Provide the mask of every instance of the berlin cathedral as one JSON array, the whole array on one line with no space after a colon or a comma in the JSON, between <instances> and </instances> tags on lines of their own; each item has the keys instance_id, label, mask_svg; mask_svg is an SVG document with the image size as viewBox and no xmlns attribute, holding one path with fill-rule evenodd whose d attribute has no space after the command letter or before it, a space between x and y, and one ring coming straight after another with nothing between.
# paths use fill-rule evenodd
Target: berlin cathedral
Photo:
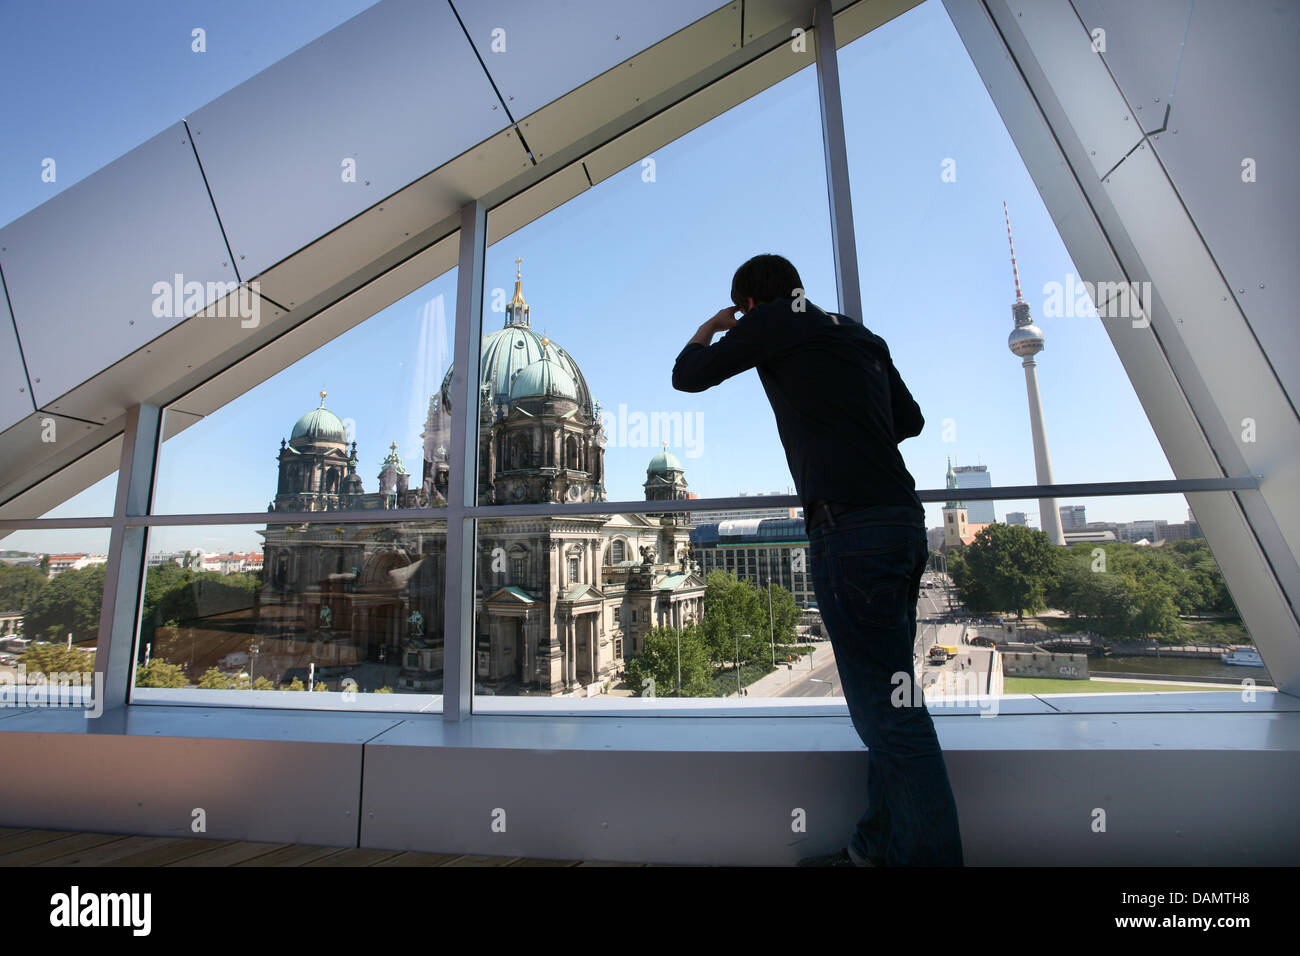
<instances>
[{"instance_id":1,"label":"berlin cathedral","mask_svg":"<svg viewBox=\"0 0 1300 956\"><path fill-rule=\"evenodd\" d=\"M504 326L482 338L480 369L478 503L593 503L592 515L546 515L478 520L474 584L475 692L508 695L593 696L615 687L627 659L640 653L647 632L657 626L681 627L702 619L705 585L689 544L689 514L598 514L605 493L604 437L599 408L576 361L557 343L532 329L517 262L514 298L507 304ZM278 452L278 486L268 512L428 509L428 516L331 525L328 519L293 525L267 523L256 633L257 672L286 682L309 671L333 690L355 683L360 691L442 692L446 521L436 509L445 508L450 470L452 369L430 400L423 438L423 462L418 480L408 472L393 442L378 474L378 491L366 492L344 423L323 404L300 417ZM643 488L647 502L689 497L681 461L665 449L650 459Z\"/></svg>"}]
</instances>

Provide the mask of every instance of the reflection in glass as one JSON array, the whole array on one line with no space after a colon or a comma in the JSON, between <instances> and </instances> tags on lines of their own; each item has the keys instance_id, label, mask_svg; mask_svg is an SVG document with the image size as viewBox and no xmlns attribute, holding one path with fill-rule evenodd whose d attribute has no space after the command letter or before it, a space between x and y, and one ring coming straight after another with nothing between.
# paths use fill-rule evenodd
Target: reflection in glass
<instances>
[{"instance_id":1,"label":"reflection in glass","mask_svg":"<svg viewBox=\"0 0 1300 956\"><path fill-rule=\"evenodd\" d=\"M450 365L456 269L452 269L297 361L224 406L195 421L192 413L207 400L185 396L172 406L180 430L160 447L153 513L373 510L444 505L447 482L446 448L451 447L450 432L433 433L438 404L438 385ZM224 468L209 468L213 447L222 449Z\"/></svg>"},{"instance_id":2,"label":"reflection in glass","mask_svg":"<svg viewBox=\"0 0 1300 956\"><path fill-rule=\"evenodd\" d=\"M15 662L33 645L47 644L75 650L93 656L97 644L109 543L108 529L17 531L6 536L0 546L0 662Z\"/></svg>"},{"instance_id":3,"label":"reflection in glass","mask_svg":"<svg viewBox=\"0 0 1300 956\"><path fill-rule=\"evenodd\" d=\"M217 569L198 559L151 561L146 580L136 686L213 689L292 690L438 694L442 689L446 522L415 519L398 522L271 524L255 532L264 541L261 548Z\"/></svg>"}]
</instances>

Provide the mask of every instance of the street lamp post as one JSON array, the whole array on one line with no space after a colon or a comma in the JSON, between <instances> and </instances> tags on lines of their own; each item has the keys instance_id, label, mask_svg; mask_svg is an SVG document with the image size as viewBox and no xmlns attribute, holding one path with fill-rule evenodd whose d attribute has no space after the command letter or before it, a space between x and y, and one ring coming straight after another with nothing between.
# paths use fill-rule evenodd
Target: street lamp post
<instances>
[{"instance_id":1,"label":"street lamp post","mask_svg":"<svg viewBox=\"0 0 1300 956\"><path fill-rule=\"evenodd\" d=\"M776 664L775 657L774 622L772 604L772 585L769 574L768 588L767 586L769 609L769 626L772 654L772 662L774 668Z\"/></svg>"},{"instance_id":2,"label":"street lamp post","mask_svg":"<svg viewBox=\"0 0 1300 956\"><path fill-rule=\"evenodd\" d=\"M834 688L833 681L829 681L810 677L809 680L811 682L822 683L826 683L830 685L829 696L834 696Z\"/></svg>"}]
</instances>

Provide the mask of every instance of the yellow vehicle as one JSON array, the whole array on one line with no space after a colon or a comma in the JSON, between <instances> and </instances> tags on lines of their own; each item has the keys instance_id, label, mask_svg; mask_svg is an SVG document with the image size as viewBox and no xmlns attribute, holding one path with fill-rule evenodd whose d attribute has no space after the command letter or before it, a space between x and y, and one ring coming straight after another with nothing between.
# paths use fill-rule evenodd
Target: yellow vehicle
<instances>
[{"instance_id":1,"label":"yellow vehicle","mask_svg":"<svg viewBox=\"0 0 1300 956\"><path fill-rule=\"evenodd\" d=\"M948 657L954 657L958 655L959 651L958 647L951 645L934 645L934 647L938 647L943 649Z\"/></svg>"}]
</instances>

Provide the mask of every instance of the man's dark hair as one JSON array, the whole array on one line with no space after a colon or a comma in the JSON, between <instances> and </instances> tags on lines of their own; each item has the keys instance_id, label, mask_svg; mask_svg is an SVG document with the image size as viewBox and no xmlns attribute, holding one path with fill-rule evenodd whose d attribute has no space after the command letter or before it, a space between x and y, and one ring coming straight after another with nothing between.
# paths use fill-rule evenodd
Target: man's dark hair
<instances>
[{"instance_id":1,"label":"man's dark hair","mask_svg":"<svg viewBox=\"0 0 1300 956\"><path fill-rule=\"evenodd\" d=\"M804 287L796 268L784 257L773 254L761 254L748 260L735 271L731 288L731 297L734 304L742 310L747 308L747 299L752 297L756 305L778 299L795 297Z\"/></svg>"}]
</instances>

